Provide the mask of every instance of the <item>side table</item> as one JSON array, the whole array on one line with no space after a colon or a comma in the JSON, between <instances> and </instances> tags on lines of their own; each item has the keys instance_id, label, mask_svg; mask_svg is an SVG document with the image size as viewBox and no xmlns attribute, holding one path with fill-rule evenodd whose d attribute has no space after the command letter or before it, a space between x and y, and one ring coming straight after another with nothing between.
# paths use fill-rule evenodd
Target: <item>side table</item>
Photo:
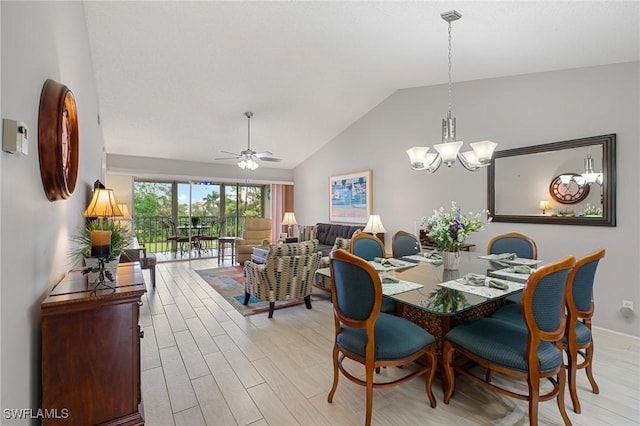
<instances>
[{"instance_id":1,"label":"side table","mask_svg":"<svg viewBox=\"0 0 640 426\"><path fill-rule=\"evenodd\" d=\"M218 265L220 266L221 262L224 263L225 249L226 244L229 244L231 249L231 262L233 266L235 263L235 243L238 237L229 237L231 236L222 237L222 236L218 238Z\"/></svg>"}]
</instances>

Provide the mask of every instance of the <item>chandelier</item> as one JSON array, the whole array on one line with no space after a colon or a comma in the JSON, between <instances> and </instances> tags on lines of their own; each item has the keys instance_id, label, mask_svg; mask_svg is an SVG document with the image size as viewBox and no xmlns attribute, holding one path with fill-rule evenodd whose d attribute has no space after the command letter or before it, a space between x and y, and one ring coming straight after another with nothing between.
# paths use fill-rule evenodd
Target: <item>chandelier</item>
<instances>
[{"instance_id":1,"label":"chandelier","mask_svg":"<svg viewBox=\"0 0 640 426\"><path fill-rule=\"evenodd\" d=\"M489 165L497 144L488 140L470 143L472 151L460 152L463 142L456 139L456 118L451 115L452 98L451 94L452 82L452 53L451 22L461 19L462 15L454 9L441 14L442 19L448 22L448 107L447 116L442 121L442 143L434 145L436 152L429 152L430 147L413 147L405 151L410 158L411 166L414 170L424 170L430 173L435 172L443 162L449 167L453 165L457 158L468 171L476 171Z\"/></svg>"},{"instance_id":2,"label":"chandelier","mask_svg":"<svg viewBox=\"0 0 640 426\"><path fill-rule=\"evenodd\" d=\"M604 181L604 176L602 172L596 172L594 168L594 160L591 151L590 147L584 162L585 166L585 170L581 175L564 174L559 176L561 183L566 186L570 186L571 181L575 181L576 184L581 187L585 185L589 185L596 183L601 186Z\"/></svg>"}]
</instances>

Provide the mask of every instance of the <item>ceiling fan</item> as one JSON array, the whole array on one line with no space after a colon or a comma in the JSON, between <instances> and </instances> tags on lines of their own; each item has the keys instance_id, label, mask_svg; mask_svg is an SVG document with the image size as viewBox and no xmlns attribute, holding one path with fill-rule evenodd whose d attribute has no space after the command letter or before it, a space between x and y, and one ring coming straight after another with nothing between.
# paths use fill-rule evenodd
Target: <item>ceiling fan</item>
<instances>
[{"instance_id":1,"label":"ceiling fan","mask_svg":"<svg viewBox=\"0 0 640 426\"><path fill-rule=\"evenodd\" d=\"M213 160L240 160L237 164L242 169L255 170L259 167L257 160L275 162L282 161L278 158L272 157L272 153L268 151L258 152L252 150L250 144L250 121L253 115L253 112L245 112L244 115L247 119L248 131L247 149L242 151L238 154L225 151L220 151L226 154L232 155L233 157L216 158Z\"/></svg>"}]
</instances>

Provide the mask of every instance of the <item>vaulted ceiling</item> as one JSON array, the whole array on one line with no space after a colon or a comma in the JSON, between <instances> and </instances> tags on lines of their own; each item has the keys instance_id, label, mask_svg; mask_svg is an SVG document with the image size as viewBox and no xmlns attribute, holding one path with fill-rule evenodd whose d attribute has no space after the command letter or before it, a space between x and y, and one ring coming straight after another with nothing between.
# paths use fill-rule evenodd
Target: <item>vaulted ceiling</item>
<instances>
[{"instance_id":1,"label":"vaulted ceiling","mask_svg":"<svg viewBox=\"0 0 640 426\"><path fill-rule=\"evenodd\" d=\"M220 151L239 152L247 147L247 124L243 112L252 110L251 147L257 151L269 150L283 162L261 164L267 167L293 168L398 89L447 83L447 25L439 13L456 8L463 17L452 24L454 82L640 60L639 2L561 2L551 1L531 2L189 2L126 2L86 1L85 12L99 101L100 113L107 153L208 162L225 155ZM443 98L443 116L447 105Z\"/></svg>"}]
</instances>

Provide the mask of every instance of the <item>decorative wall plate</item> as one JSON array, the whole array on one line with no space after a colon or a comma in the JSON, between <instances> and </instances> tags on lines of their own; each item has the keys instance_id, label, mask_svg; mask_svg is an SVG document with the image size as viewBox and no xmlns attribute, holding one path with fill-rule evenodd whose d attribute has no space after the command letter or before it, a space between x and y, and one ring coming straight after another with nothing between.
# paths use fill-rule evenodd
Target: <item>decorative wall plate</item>
<instances>
[{"instance_id":1,"label":"decorative wall plate","mask_svg":"<svg viewBox=\"0 0 640 426\"><path fill-rule=\"evenodd\" d=\"M73 93L64 85L48 78L43 86L40 99L38 123L38 148L41 177L46 195L49 200L53 201L70 197L76 187L78 168L79 148L77 112Z\"/></svg>"},{"instance_id":2,"label":"decorative wall plate","mask_svg":"<svg viewBox=\"0 0 640 426\"><path fill-rule=\"evenodd\" d=\"M579 185L572 179L568 185L563 184L560 179L560 176L556 176L551 182L549 186L549 192L552 198L556 201L563 204L574 204L580 202L588 196L589 192L589 185L586 184L581 186ZM573 173L563 173L563 175L580 176L579 174Z\"/></svg>"}]
</instances>

